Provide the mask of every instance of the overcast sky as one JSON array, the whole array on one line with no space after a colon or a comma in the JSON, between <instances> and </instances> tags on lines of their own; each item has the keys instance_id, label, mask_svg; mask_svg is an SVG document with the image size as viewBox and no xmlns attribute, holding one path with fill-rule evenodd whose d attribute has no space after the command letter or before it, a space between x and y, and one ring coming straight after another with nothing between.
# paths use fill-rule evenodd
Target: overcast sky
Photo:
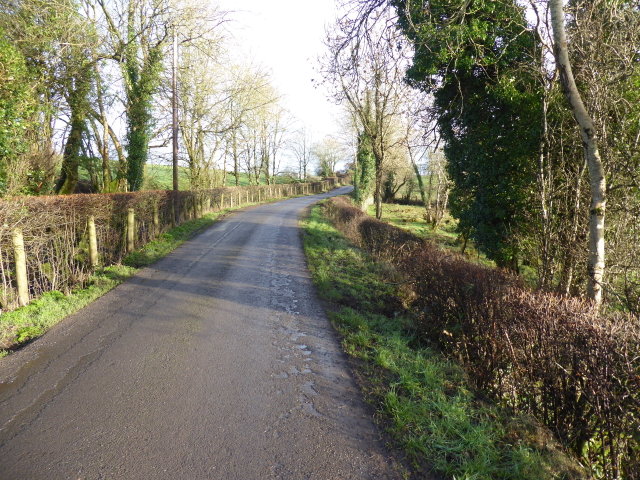
<instances>
[{"instance_id":1,"label":"overcast sky","mask_svg":"<svg viewBox=\"0 0 640 480\"><path fill-rule=\"evenodd\" d=\"M312 137L317 140L328 134L338 133L338 124L339 108L326 98L326 92L313 86L312 79L318 78L317 67L317 58L324 50L323 41L326 25L332 24L337 14L334 0L211 0L223 10L230 11L227 29L233 36L232 44L237 48L238 58L251 59L271 72L274 85L284 96L283 104L311 133Z\"/></svg>"}]
</instances>

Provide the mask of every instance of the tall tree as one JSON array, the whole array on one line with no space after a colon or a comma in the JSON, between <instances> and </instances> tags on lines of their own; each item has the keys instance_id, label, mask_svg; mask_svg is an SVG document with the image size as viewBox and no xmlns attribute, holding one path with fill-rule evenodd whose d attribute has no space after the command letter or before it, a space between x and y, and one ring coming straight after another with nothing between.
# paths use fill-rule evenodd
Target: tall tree
<instances>
[{"instance_id":1,"label":"tall tree","mask_svg":"<svg viewBox=\"0 0 640 480\"><path fill-rule=\"evenodd\" d=\"M606 201L606 178L598 147L597 132L592 119L585 106L581 95L574 78L571 66L564 23L565 21L562 0L549 0L553 31L554 45L554 52L560 79L566 98L570 105L574 117L580 128L580 133L584 147L585 160L589 170L591 193L591 203L589 213L589 253L587 274L588 278L587 294L598 306L602 301L602 290L605 268L605 232L604 228Z\"/></svg>"},{"instance_id":2,"label":"tall tree","mask_svg":"<svg viewBox=\"0 0 640 480\"><path fill-rule=\"evenodd\" d=\"M88 122L90 117L90 100L89 95L94 87L95 57L92 50L93 45L86 45L80 41L66 49L62 64L65 71L63 86L63 91L69 110L69 131L63 151L61 174L56 187L57 192L61 194L69 194L74 192L79 179L79 168L81 161L83 146L87 139ZM87 27L87 34L91 28Z\"/></svg>"},{"instance_id":3,"label":"tall tree","mask_svg":"<svg viewBox=\"0 0 640 480\"><path fill-rule=\"evenodd\" d=\"M35 83L30 74L24 56L5 36L4 31L0 28L0 195L7 194L11 195L19 193L23 187L24 177L20 163L22 154L28 151L29 145L28 131L32 129L35 122L34 115L36 108Z\"/></svg>"},{"instance_id":4,"label":"tall tree","mask_svg":"<svg viewBox=\"0 0 640 480\"><path fill-rule=\"evenodd\" d=\"M154 120L152 112L153 98L160 84L165 47L167 44L172 23L168 3L163 0L125 0L122 11L112 2L97 0L103 13L111 50L111 58L119 64L124 82L125 107L127 122L126 143L128 162L127 178L129 189L133 191L141 189Z\"/></svg>"},{"instance_id":5,"label":"tall tree","mask_svg":"<svg viewBox=\"0 0 640 480\"><path fill-rule=\"evenodd\" d=\"M307 181L307 173L311 158L311 139L306 129L304 128L295 132L295 136L290 146L298 165L298 178L303 181Z\"/></svg>"},{"instance_id":6,"label":"tall tree","mask_svg":"<svg viewBox=\"0 0 640 480\"><path fill-rule=\"evenodd\" d=\"M375 7L381 2L375 2L374 7L364 16L355 16L351 11L338 21L334 34L329 36L327 42L330 52L324 66L324 78L335 87L334 95L337 101L348 105L360 131L364 133L368 139L375 164L375 177L374 200L376 208L376 218L382 218L382 194L385 164L390 150L400 142L401 138L394 129L394 124L403 114L403 98L409 94L409 87L404 81L406 66L407 44L393 24L392 17L388 9ZM352 2L357 7L361 6L359 2Z\"/></svg>"},{"instance_id":7,"label":"tall tree","mask_svg":"<svg viewBox=\"0 0 640 480\"><path fill-rule=\"evenodd\" d=\"M355 171L354 192L354 198L355 202L360 208L365 209L373 202L373 196L375 188L375 159L372 152L372 144L370 136L364 130L357 135L356 167Z\"/></svg>"},{"instance_id":8,"label":"tall tree","mask_svg":"<svg viewBox=\"0 0 640 480\"><path fill-rule=\"evenodd\" d=\"M68 127L64 139L62 174L57 187L64 193L72 192L77 182L80 153L85 136L89 97L92 87L92 65L96 58L94 51L97 42L94 27L82 13L78 2L74 0L23 0L11 4L0 10L0 22L4 27L7 34L22 53L33 76L38 78L38 87L34 94L38 100L41 128L36 137L31 158L46 158L53 149L54 127L55 123L66 123Z\"/></svg>"}]
</instances>

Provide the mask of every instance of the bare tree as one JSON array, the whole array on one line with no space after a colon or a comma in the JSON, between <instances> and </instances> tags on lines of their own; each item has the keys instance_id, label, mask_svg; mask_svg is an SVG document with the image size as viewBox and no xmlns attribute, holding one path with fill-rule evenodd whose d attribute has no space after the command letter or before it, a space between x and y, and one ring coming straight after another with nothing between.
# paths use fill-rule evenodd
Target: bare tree
<instances>
[{"instance_id":1,"label":"bare tree","mask_svg":"<svg viewBox=\"0 0 640 480\"><path fill-rule=\"evenodd\" d=\"M327 42L330 52L324 63L324 78L335 86L334 97L339 102L346 102L358 124L358 129L371 139L371 147L375 162L375 180L374 199L376 207L376 217L380 219L382 212L382 193L385 162L389 151L401 140L393 128L394 120L403 114L403 97L409 94L409 87L404 80L407 63L407 47L405 38L398 32L391 10L383 7L369 11L367 15L353 17L353 13L349 13L339 20L334 34L328 37ZM356 8L362 5L358 2L353 2Z\"/></svg>"},{"instance_id":2,"label":"bare tree","mask_svg":"<svg viewBox=\"0 0 640 480\"><path fill-rule=\"evenodd\" d=\"M225 159L230 156L232 164L232 169L235 185L239 185L240 173L242 160L241 155L243 148L241 144L243 130L246 128L250 113L261 106L260 102L255 100L259 91L267 87L270 83L269 77L263 70L250 66L241 66L235 65L229 69L232 87L229 97L226 114L229 122L229 129L226 139L226 152Z\"/></svg>"},{"instance_id":3,"label":"bare tree","mask_svg":"<svg viewBox=\"0 0 640 480\"><path fill-rule=\"evenodd\" d=\"M321 176L328 177L335 175L338 163L345 158L345 154L344 149L341 143L335 138L331 136L326 136L320 141L313 144L311 148L311 154L318 164L318 172Z\"/></svg>"},{"instance_id":4,"label":"bare tree","mask_svg":"<svg viewBox=\"0 0 640 480\"><path fill-rule=\"evenodd\" d=\"M216 36L207 36L196 42L186 46L182 50L178 79L179 91L180 130L189 168L191 188L211 188L222 184L224 176L216 163L223 157L223 149L225 138L232 126L227 115L228 106L235 89L225 74L225 70L221 63L223 59L223 38Z\"/></svg>"},{"instance_id":5,"label":"bare tree","mask_svg":"<svg viewBox=\"0 0 640 480\"><path fill-rule=\"evenodd\" d=\"M306 181L308 168L311 160L311 138L305 127L295 132L294 137L290 145L291 150L297 162L298 170L298 178L303 181Z\"/></svg>"}]
</instances>

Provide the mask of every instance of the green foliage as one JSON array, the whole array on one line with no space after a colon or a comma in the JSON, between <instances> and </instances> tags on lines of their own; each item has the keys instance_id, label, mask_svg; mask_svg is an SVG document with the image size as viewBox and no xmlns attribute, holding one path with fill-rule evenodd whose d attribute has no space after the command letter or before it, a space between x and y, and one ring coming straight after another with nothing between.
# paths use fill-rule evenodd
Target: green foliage
<instances>
[{"instance_id":1,"label":"green foliage","mask_svg":"<svg viewBox=\"0 0 640 480\"><path fill-rule=\"evenodd\" d=\"M536 64L537 36L527 28L523 10L514 0L509 2L445 0L430 1L425 9L419 3L396 0L402 27L415 46L413 63L408 75L415 85L433 93L439 126L445 145L449 175L454 184L451 194L451 211L460 221L460 231L470 234L478 246L500 265L516 268L520 237L527 231L535 174L536 159L540 145L542 117L541 86L529 65Z\"/></svg>"},{"instance_id":2,"label":"green foliage","mask_svg":"<svg viewBox=\"0 0 640 480\"><path fill-rule=\"evenodd\" d=\"M64 166L56 188L66 193L72 192L78 179L78 160L81 148L86 145L85 122L89 106L88 98L91 88L91 63L95 56L96 36L95 27L81 12L77 0L61 0L54 2L43 0L27 0L8 4L0 12L0 24L13 45L20 50L31 77L30 88L31 101L34 105L31 126L23 132L29 139L29 155L22 155L19 168L13 169L14 194L18 189L23 193L40 193L50 191L55 169L51 150L58 140L52 137L59 124L68 124L70 128L63 137L66 143L63 148ZM15 79L13 85L17 88L28 84Z\"/></svg>"},{"instance_id":3,"label":"green foliage","mask_svg":"<svg viewBox=\"0 0 640 480\"><path fill-rule=\"evenodd\" d=\"M7 175L11 174L12 166L27 149L29 144L28 134L33 125L33 115L36 109L35 100L33 96L33 82L23 55L6 37L4 32L0 27L0 195L4 192L7 186Z\"/></svg>"},{"instance_id":4,"label":"green foliage","mask_svg":"<svg viewBox=\"0 0 640 480\"><path fill-rule=\"evenodd\" d=\"M44 333L44 328L39 325L37 326L26 326L21 328L17 330L15 335L16 341L21 344L29 341L32 339L36 338Z\"/></svg>"},{"instance_id":5,"label":"green foliage","mask_svg":"<svg viewBox=\"0 0 640 480\"><path fill-rule=\"evenodd\" d=\"M138 39L132 39L127 48L127 53L123 67L126 78L127 122L127 143L128 163L127 178L130 191L137 191L142 187L144 176L144 169L148 156L148 149L154 123L152 108L153 97L160 83L162 67L162 49L160 44L150 50L141 62L139 58L139 47L136 43Z\"/></svg>"},{"instance_id":6,"label":"green foliage","mask_svg":"<svg viewBox=\"0 0 640 480\"><path fill-rule=\"evenodd\" d=\"M449 160L448 172L453 184L451 195L451 213L460 220L460 231L471 231L473 240L487 255L501 266L515 266L520 252L520 240L528 227L527 222L531 216L536 160L540 139L541 111L538 93L524 89L518 94L505 94L502 83L492 85L469 78L464 86L446 85L437 94L437 103L441 113L439 124L446 143L445 152ZM462 88L464 101L456 101Z\"/></svg>"},{"instance_id":7,"label":"green foliage","mask_svg":"<svg viewBox=\"0 0 640 480\"><path fill-rule=\"evenodd\" d=\"M373 154L370 136L365 132L358 134L357 163L357 169L355 173L356 183L356 188L354 188L354 199L357 205L362 206L366 200L372 197L375 186L375 159Z\"/></svg>"},{"instance_id":8,"label":"green foliage","mask_svg":"<svg viewBox=\"0 0 640 480\"><path fill-rule=\"evenodd\" d=\"M480 400L474 395L471 383L459 366L428 346L420 344L416 337L412 319L402 310L399 298L403 297L402 282L395 282L394 273L384 266L374 263L366 254L350 245L322 216L321 207L316 207L304 224L304 245L313 278L322 296L338 305L331 318L342 337L342 345L346 352L359 360L355 365L369 401L373 403L394 440L407 454L419 476L423 476L433 469L449 478L488 479L542 479L571 478L572 464L553 443L550 435L525 416L514 416L507 411Z\"/></svg>"}]
</instances>

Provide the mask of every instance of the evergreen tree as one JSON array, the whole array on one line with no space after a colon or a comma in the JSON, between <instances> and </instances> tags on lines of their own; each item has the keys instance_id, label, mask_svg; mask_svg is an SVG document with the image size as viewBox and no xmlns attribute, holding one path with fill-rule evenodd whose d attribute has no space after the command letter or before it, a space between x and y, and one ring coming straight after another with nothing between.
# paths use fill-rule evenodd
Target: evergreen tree
<instances>
[{"instance_id":1,"label":"evergreen tree","mask_svg":"<svg viewBox=\"0 0 640 480\"><path fill-rule=\"evenodd\" d=\"M523 9L513 2L443 0L418 3L396 0L401 26L414 45L414 57L408 76L413 85L433 93L439 126L449 164L448 171L453 184L451 212L460 220L461 231L470 233L478 246L500 265L516 269L522 236L530 226L531 195L535 184L535 168L541 132L541 87L529 65L534 64L538 45L535 32L528 30Z\"/></svg>"}]
</instances>

